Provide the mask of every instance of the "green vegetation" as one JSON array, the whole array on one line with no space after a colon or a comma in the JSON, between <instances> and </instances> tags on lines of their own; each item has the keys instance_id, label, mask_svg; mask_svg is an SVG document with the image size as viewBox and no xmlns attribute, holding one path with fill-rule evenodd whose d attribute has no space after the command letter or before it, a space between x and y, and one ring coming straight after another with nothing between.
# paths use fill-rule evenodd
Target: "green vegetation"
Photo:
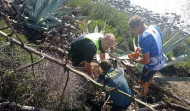
<instances>
[{"instance_id":1,"label":"green vegetation","mask_svg":"<svg viewBox=\"0 0 190 111\"><path fill-rule=\"evenodd\" d=\"M67 3L71 1L72 0L36 0L38 1L32 0L24 0L26 6L25 11L26 15L23 14L23 16L29 21L26 24L28 28L31 28L35 30L47 30L49 28L54 27L62 23L61 16L65 15L71 12L74 9L67 8L66 5Z\"/></svg>"},{"instance_id":2,"label":"green vegetation","mask_svg":"<svg viewBox=\"0 0 190 111\"><path fill-rule=\"evenodd\" d=\"M90 24L90 32L94 32L94 29L96 25L97 25L100 30L103 28L104 24L105 20L106 22L105 33L112 33L117 37L117 41L120 42L122 39L121 33L119 31L119 27L118 22L116 18L116 14L118 18L122 28L124 31L128 29L129 29L128 21L130 17L130 15L128 15L125 13L120 12L113 8L107 5L100 3L91 3L90 0L75 0L68 5L69 6L75 8L79 8L84 16L86 16L86 18L80 23L83 25L79 25L79 27L85 34L87 28L87 24L88 20L92 20L92 22Z\"/></svg>"},{"instance_id":3,"label":"green vegetation","mask_svg":"<svg viewBox=\"0 0 190 111\"><path fill-rule=\"evenodd\" d=\"M70 73L69 74L71 82L69 82L67 88L65 92L64 98L61 98L61 94L63 90L67 76L64 72L63 67L58 66L52 63L45 61L33 67L34 68L30 67L21 71L14 71L21 67L26 65L31 64L31 56L28 52L21 48L12 44L5 47L0 50L0 64L1 68L0 73L3 76L0 76L0 83L2 87L0 90L0 97L8 99L14 101L17 103L36 106L54 110L71 110L79 107L84 94L85 85L81 78L78 78ZM53 27L62 22L60 18L62 15L67 14L75 8L79 10L80 16L85 16L85 18L79 21L78 28L84 33L90 32L94 32L94 29L98 29L98 32L105 29L105 33L113 33L117 38L117 43L121 43L123 41L116 16L117 16L124 32L129 29L128 21L131 15L120 12L113 8L109 6L99 3L91 3L90 0L75 0L69 4L67 6L70 7L68 11L67 8L63 8L57 11L56 9L62 5L66 6L66 2L67 4L69 0L54 0L54 5L49 3L50 0L38 0L34 2L33 0L25 0L28 9L24 10L29 14L27 15L22 15L27 18L28 27L42 30L47 29L50 27ZM167 52L168 61L177 68L187 69L190 70L190 58L185 62L186 58L182 58L181 60L177 60L181 56L189 57L189 47L190 39L187 37L182 40L174 45L177 47L172 47L175 43L171 42L172 43L168 42ZM169 38L174 38L178 36L168 35L171 28L172 24L164 34L166 38L164 42L165 43L171 39ZM135 50L133 44L133 39L134 38L131 37L127 39L131 50ZM26 38L23 34L19 34L20 39L26 44L29 44ZM0 46L1 46L7 43L5 37L0 37ZM0 28L8 26L3 20L0 20ZM139 64L134 64L139 72L143 66ZM35 62L39 60L39 57L32 54L33 60ZM10 31L6 28L3 32L10 33ZM56 15L59 11L64 11L63 12ZM50 15L46 12L52 11ZM35 9L29 10L32 6ZM176 61L173 61L172 58L176 59ZM17 39L14 35L13 38ZM136 35L132 34L133 37L135 36ZM185 50L181 50L182 47ZM175 39L171 41L176 41ZM62 103L59 102L62 100ZM61 107L59 106L61 103ZM41 10L42 12L38 11Z\"/></svg>"}]
</instances>

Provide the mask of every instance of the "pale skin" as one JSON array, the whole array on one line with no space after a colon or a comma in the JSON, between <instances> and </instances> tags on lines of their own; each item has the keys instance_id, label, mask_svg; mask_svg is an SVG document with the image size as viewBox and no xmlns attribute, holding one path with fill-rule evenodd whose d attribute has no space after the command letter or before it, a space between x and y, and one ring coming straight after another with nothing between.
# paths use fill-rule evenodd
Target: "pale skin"
<instances>
[{"instance_id":1,"label":"pale skin","mask_svg":"<svg viewBox=\"0 0 190 111\"><path fill-rule=\"evenodd\" d=\"M142 58L135 59L135 58L129 55L128 57L133 61L141 64L148 64L150 61L149 57L150 59L149 55L151 54L149 52L147 53L142 54ZM140 49L140 48L139 47L139 49Z\"/></svg>"},{"instance_id":2,"label":"pale skin","mask_svg":"<svg viewBox=\"0 0 190 111\"><path fill-rule=\"evenodd\" d=\"M84 62L85 68L86 70L89 75L92 75L93 71L92 73L92 64L86 61ZM100 55L100 59L101 61L105 60L105 54L103 53L98 54Z\"/></svg>"},{"instance_id":3,"label":"pale skin","mask_svg":"<svg viewBox=\"0 0 190 111\"><path fill-rule=\"evenodd\" d=\"M109 39L104 37L102 39L101 46L104 51L108 50L110 47L114 45L115 41L115 37L112 35ZM87 71L88 75L92 75L93 72L92 71L93 69L91 68L93 68L91 63L90 63L86 61L84 63L86 71ZM105 53L100 53L99 56L100 54L100 60L102 60L100 61L105 60Z\"/></svg>"}]
</instances>

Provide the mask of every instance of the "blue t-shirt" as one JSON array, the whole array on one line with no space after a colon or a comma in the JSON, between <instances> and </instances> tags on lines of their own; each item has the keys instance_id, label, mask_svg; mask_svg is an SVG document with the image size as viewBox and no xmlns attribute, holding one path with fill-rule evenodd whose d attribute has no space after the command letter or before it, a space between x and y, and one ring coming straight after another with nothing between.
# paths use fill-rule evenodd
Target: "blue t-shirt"
<instances>
[{"instance_id":1,"label":"blue t-shirt","mask_svg":"<svg viewBox=\"0 0 190 111\"><path fill-rule=\"evenodd\" d=\"M162 36L161 32L158 27L154 25L150 25L143 33L140 38L139 40L139 44L141 48L142 52L142 54L147 53L149 52L150 54L150 63L145 65L145 67L149 70L158 70L162 69L163 65L165 64L165 60L163 55L162 46Z\"/></svg>"},{"instance_id":2,"label":"blue t-shirt","mask_svg":"<svg viewBox=\"0 0 190 111\"><path fill-rule=\"evenodd\" d=\"M112 68L107 72L103 75L98 78L97 82L99 82L103 81L105 86L106 84L107 86L115 88L117 85L118 87L118 89L124 92L133 96L133 94L130 88L129 87L124 75L124 71L122 67L121 69L120 67L118 68ZM130 105L132 101L130 99L123 95L119 93L115 92L110 92L110 93L106 93L106 98L110 94L110 100L113 101L113 104L119 107L121 107L125 108L129 106Z\"/></svg>"}]
</instances>

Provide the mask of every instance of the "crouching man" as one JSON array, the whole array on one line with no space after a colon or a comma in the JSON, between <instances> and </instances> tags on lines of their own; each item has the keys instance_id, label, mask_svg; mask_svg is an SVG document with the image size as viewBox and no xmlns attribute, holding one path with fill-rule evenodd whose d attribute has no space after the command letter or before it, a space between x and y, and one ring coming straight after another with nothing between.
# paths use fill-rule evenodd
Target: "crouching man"
<instances>
[{"instance_id":1,"label":"crouching man","mask_svg":"<svg viewBox=\"0 0 190 111\"><path fill-rule=\"evenodd\" d=\"M103 74L99 76L97 82L102 83L105 85L110 86L108 87L113 87L113 88L117 87L117 89L122 91L132 96L134 95L129 87L124 75L124 69L120 67L116 68L111 68L113 67L111 63L108 61L105 60L100 63L100 67L102 68L103 72ZM125 111L129 105L130 105L132 101L130 99L123 95L119 93L115 92L111 91L113 92L106 92L106 100L110 94L110 99L108 99L114 102L111 104L112 108L110 111Z\"/></svg>"}]
</instances>

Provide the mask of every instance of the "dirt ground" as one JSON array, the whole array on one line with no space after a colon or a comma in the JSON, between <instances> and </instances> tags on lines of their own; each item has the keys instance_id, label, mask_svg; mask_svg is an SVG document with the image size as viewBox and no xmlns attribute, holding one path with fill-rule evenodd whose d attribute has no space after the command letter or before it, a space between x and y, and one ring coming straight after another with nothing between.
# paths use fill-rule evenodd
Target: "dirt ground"
<instances>
[{"instance_id":1,"label":"dirt ground","mask_svg":"<svg viewBox=\"0 0 190 111\"><path fill-rule=\"evenodd\" d=\"M190 81L168 81L166 82L161 82L163 83L158 85L160 85L165 89L170 91L172 93L176 95L181 98L186 99L184 100L190 101L190 86L189 88L190 84ZM155 78L157 77L162 78L166 77L165 75L160 73L159 71L154 77ZM169 77L173 77L171 76L166 76Z\"/></svg>"},{"instance_id":2,"label":"dirt ground","mask_svg":"<svg viewBox=\"0 0 190 111\"><path fill-rule=\"evenodd\" d=\"M190 86L189 88L190 85L190 81L186 82L167 82L170 83L171 86L169 87L171 92L174 92L177 96L182 98L188 101L190 101Z\"/></svg>"}]
</instances>

